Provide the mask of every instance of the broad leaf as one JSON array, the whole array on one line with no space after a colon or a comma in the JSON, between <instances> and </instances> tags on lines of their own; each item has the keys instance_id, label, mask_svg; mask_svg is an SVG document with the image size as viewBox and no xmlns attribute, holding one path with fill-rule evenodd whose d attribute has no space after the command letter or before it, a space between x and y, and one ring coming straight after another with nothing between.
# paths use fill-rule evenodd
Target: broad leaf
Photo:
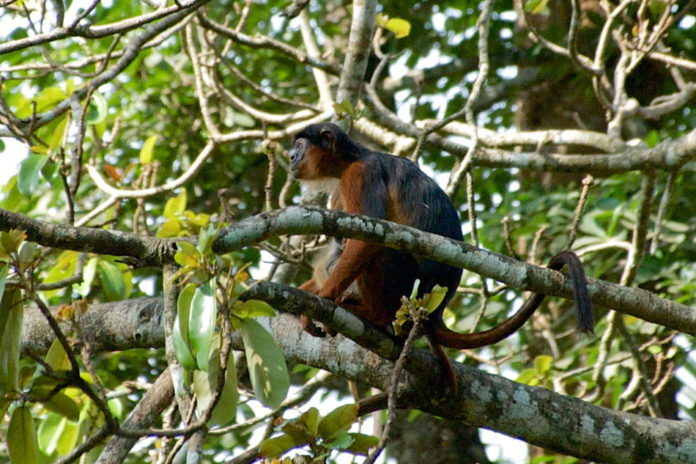
<instances>
[{"instance_id":1,"label":"broad leaf","mask_svg":"<svg viewBox=\"0 0 696 464\"><path fill-rule=\"evenodd\" d=\"M353 423L357 418L358 408L358 404L349 404L338 407L323 418L319 423L318 430L321 437L327 440L340 433L348 431Z\"/></svg>"},{"instance_id":2,"label":"broad leaf","mask_svg":"<svg viewBox=\"0 0 696 464\"><path fill-rule=\"evenodd\" d=\"M99 274L103 289L109 301L116 301L124 299L126 296L126 288L122 273L118 266L110 261L100 260L98 266Z\"/></svg>"},{"instance_id":3,"label":"broad leaf","mask_svg":"<svg viewBox=\"0 0 696 464\"><path fill-rule=\"evenodd\" d=\"M198 368L204 371L208 371L208 356L212 339L215 332L215 323L217 315L217 311L213 288L213 281L209 280L200 287L196 289L191 302L191 313L189 319L189 337L192 353L196 361Z\"/></svg>"},{"instance_id":4,"label":"broad leaf","mask_svg":"<svg viewBox=\"0 0 696 464\"><path fill-rule=\"evenodd\" d=\"M277 408L286 397L289 386L289 377L284 356L272 336L254 319L247 319L242 322L240 327L244 343L246 357L251 380L255 395L258 399L271 408Z\"/></svg>"},{"instance_id":5,"label":"broad leaf","mask_svg":"<svg viewBox=\"0 0 696 464\"><path fill-rule=\"evenodd\" d=\"M187 202L187 193L185 188L182 188L178 195L174 197L169 198L166 203L164 209L163 216L168 219L174 218L185 211Z\"/></svg>"},{"instance_id":6,"label":"broad leaf","mask_svg":"<svg viewBox=\"0 0 696 464\"><path fill-rule=\"evenodd\" d=\"M264 458L277 458L289 450L298 446L289 435L284 434L277 437L268 439L262 442L260 446L260 456Z\"/></svg>"},{"instance_id":7,"label":"broad leaf","mask_svg":"<svg viewBox=\"0 0 696 464\"><path fill-rule=\"evenodd\" d=\"M48 156L31 154L21 163L18 175L18 182L17 186L19 190L24 196L29 197L33 196L36 192L39 184L39 177L41 170L48 160Z\"/></svg>"},{"instance_id":8,"label":"broad leaf","mask_svg":"<svg viewBox=\"0 0 696 464\"><path fill-rule=\"evenodd\" d=\"M21 337L23 328L23 321L24 309L20 290L15 288L5 291L0 306L0 326L4 325L4 329L0 336L2 337L0 341L0 389L7 391L17 391L19 388L19 372L20 366L19 361Z\"/></svg>"},{"instance_id":9,"label":"broad leaf","mask_svg":"<svg viewBox=\"0 0 696 464\"><path fill-rule=\"evenodd\" d=\"M10 459L13 464L22 464L35 463L38 456L38 445L36 431L31 413L28 406L24 405L16 408L11 417L7 433L7 440Z\"/></svg>"},{"instance_id":10,"label":"broad leaf","mask_svg":"<svg viewBox=\"0 0 696 464\"><path fill-rule=\"evenodd\" d=\"M172 339L174 351L178 361L185 368L189 370L195 369L196 365L191 349L189 338L189 321L191 310L191 301L196 289L196 284L188 284L179 294L177 304L177 315L174 321L172 332Z\"/></svg>"},{"instance_id":11,"label":"broad leaf","mask_svg":"<svg viewBox=\"0 0 696 464\"><path fill-rule=\"evenodd\" d=\"M61 392L54 393L48 401L44 402L44 406L49 410L61 415L65 417L71 421L76 422L79 420L80 413L80 409L77 403L67 395Z\"/></svg>"}]
</instances>

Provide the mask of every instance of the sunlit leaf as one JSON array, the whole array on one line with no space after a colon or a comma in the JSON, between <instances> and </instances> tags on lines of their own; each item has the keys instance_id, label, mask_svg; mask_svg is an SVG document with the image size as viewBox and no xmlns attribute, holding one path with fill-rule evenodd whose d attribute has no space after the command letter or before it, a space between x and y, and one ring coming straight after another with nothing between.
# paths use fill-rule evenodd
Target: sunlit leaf
<instances>
[{"instance_id":1,"label":"sunlit leaf","mask_svg":"<svg viewBox=\"0 0 696 464\"><path fill-rule=\"evenodd\" d=\"M196 247L192 244L187 242L182 241L177 243L177 248L178 250L175 254L175 262L183 267L196 267L200 265L201 257L200 253Z\"/></svg>"},{"instance_id":2,"label":"sunlit leaf","mask_svg":"<svg viewBox=\"0 0 696 464\"><path fill-rule=\"evenodd\" d=\"M71 367L68 355L64 349L63 346L58 339L54 339L45 357L46 364L52 368L54 372L57 372L70 370Z\"/></svg>"},{"instance_id":3,"label":"sunlit leaf","mask_svg":"<svg viewBox=\"0 0 696 464\"><path fill-rule=\"evenodd\" d=\"M159 135L153 135L148 137L143 145L139 155L140 162L143 164L151 163L154 159L154 147L159 138ZM165 217L167 217L166 214L166 206L165 209ZM181 191L185 192L185 188ZM184 197L185 199L185 193Z\"/></svg>"},{"instance_id":4,"label":"sunlit leaf","mask_svg":"<svg viewBox=\"0 0 696 464\"><path fill-rule=\"evenodd\" d=\"M258 399L271 408L277 408L286 397L289 386L289 377L285 360L282 352L271 335L254 319L247 319L242 322L240 327L243 339L248 368L255 395Z\"/></svg>"},{"instance_id":5,"label":"sunlit leaf","mask_svg":"<svg viewBox=\"0 0 696 464\"><path fill-rule=\"evenodd\" d=\"M535 369L525 369L520 373L515 381L519 383L530 385L538 385L538 380L537 373Z\"/></svg>"},{"instance_id":6,"label":"sunlit leaf","mask_svg":"<svg viewBox=\"0 0 696 464\"><path fill-rule=\"evenodd\" d=\"M192 353L200 370L208 371L208 358L210 346L215 330L215 323L217 315L217 310L213 287L213 281L211 280L196 289L191 301L191 311L189 319L189 338Z\"/></svg>"},{"instance_id":7,"label":"sunlit leaf","mask_svg":"<svg viewBox=\"0 0 696 464\"><path fill-rule=\"evenodd\" d=\"M187 196L186 189L182 188L177 196L169 198L166 203L164 208L163 215L166 218L174 218L177 214L181 214L185 211L187 202Z\"/></svg>"},{"instance_id":8,"label":"sunlit leaf","mask_svg":"<svg viewBox=\"0 0 696 464\"><path fill-rule=\"evenodd\" d=\"M56 451L60 437L67 421L64 417L53 413L48 413L40 423L37 434L37 441L39 449L45 454L50 456L52 454Z\"/></svg>"},{"instance_id":9,"label":"sunlit leaf","mask_svg":"<svg viewBox=\"0 0 696 464\"><path fill-rule=\"evenodd\" d=\"M524 10L536 14L542 14L546 15L549 13L548 6L548 0L529 0L525 3Z\"/></svg>"},{"instance_id":10,"label":"sunlit leaf","mask_svg":"<svg viewBox=\"0 0 696 464\"><path fill-rule=\"evenodd\" d=\"M406 37L410 34L411 26L410 22L402 18L390 18L384 27L394 33L397 39Z\"/></svg>"},{"instance_id":11,"label":"sunlit leaf","mask_svg":"<svg viewBox=\"0 0 696 464\"><path fill-rule=\"evenodd\" d=\"M82 283L74 287L79 294L83 297L85 297L89 294L97 272L97 267L100 260L96 257L91 257L87 262L83 269L83 276Z\"/></svg>"},{"instance_id":12,"label":"sunlit leaf","mask_svg":"<svg viewBox=\"0 0 696 464\"><path fill-rule=\"evenodd\" d=\"M237 300L234 304L232 310L234 314L241 318L266 317L272 317L276 315L276 313L272 306L263 301L251 299L243 302Z\"/></svg>"},{"instance_id":13,"label":"sunlit leaf","mask_svg":"<svg viewBox=\"0 0 696 464\"><path fill-rule=\"evenodd\" d=\"M80 435L80 423L69 421L65 418L62 432L59 437L56 449L60 457L66 455L74 449Z\"/></svg>"},{"instance_id":14,"label":"sunlit leaf","mask_svg":"<svg viewBox=\"0 0 696 464\"><path fill-rule=\"evenodd\" d=\"M550 370L553 359L550 355L540 355L534 358L534 368L538 375L545 377L549 370Z\"/></svg>"},{"instance_id":15,"label":"sunlit leaf","mask_svg":"<svg viewBox=\"0 0 696 464\"><path fill-rule=\"evenodd\" d=\"M105 98L97 91L92 93L92 97L87 110L87 114L85 118L85 122L90 125L100 124L106 118L108 111L108 106Z\"/></svg>"},{"instance_id":16,"label":"sunlit leaf","mask_svg":"<svg viewBox=\"0 0 696 464\"><path fill-rule=\"evenodd\" d=\"M174 321L172 332L172 339L174 351L178 361L188 370L193 370L197 366L191 350L189 339L189 322L191 301L195 292L196 288L195 284L188 284L179 294L177 304L177 315Z\"/></svg>"},{"instance_id":17,"label":"sunlit leaf","mask_svg":"<svg viewBox=\"0 0 696 464\"><path fill-rule=\"evenodd\" d=\"M437 309L445 298L447 292L447 288L435 285L431 291L428 298L426 303L424 300L424 304L429 313L431 313Z\"/></svg>"},{"instance_id":18,"label":"sunlit leaf","mask_svg":"<svg viewBox=\"0 0 696 464\"><path fill-rule=\"evenodd\" d=\"M179 218L170 218L172 219L167 219L157 231L156 236L159 238L164 238L177 237L182 230L181 224Z\"/></svg>"},{"instance_id":19,"label":"sunlit leaf","mask_svg":"<svg viewBox=\"0 0 696 464\"><path fill-rule=\"evenodd\" d=\"M56 149L62 146L64 140L68 129L68 125L69 119L66 113L58 120L57 124L50 135L48 139L48 152L52 154L55 153Z\"/></svg>"}]
</instances>

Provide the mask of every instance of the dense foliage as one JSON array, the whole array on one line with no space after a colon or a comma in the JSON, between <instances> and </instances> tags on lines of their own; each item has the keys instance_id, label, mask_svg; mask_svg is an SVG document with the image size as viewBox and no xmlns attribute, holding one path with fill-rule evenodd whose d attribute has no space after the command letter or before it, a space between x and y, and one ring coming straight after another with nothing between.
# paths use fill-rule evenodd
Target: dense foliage
<instances>
[{"instance_id":1,"label":"dense foliage","mask_svg":"<svg viewBox=\"0 0 696 464\"><path fill-rule=\"evenodd\" d=\"M683 311L696 304L696 113L692 110L696 85L694 1L611 0L387 1L299 1L81 2L36 0L0 2L0 148L7 181L0 194L0 255L0 413L0 458L20 462L105 462L131 450L126 462L169 462L183 442L205 462L239 462L259 456L306 454L318 459L336 459L339 450L365 455L377 442L368 428L357 429L359 410L353 406L314 408L305 403L316 390L348 399L347 385L317 368L354 380L350 356L342 363L287 354L287 339L274 343L267 317L276 313L267 303L243 297L254 278L296 285L308 277L317 238L291 239L282 235L219 256L210 251L216 229L262 212L300 202L304 195L288 174L287 149L292 134L310 121L338 120L364 145L416 160L439 181L459 210L467 240L478 247L541 265L557 252L570 247L580 255L591 278L645 290ZM571 300L552 298L513 338L479 351L449 354L459 362L615 410L675 420L694 419L696 361L691 355L696 319L657 313L629 293L625 305L596 305L596 337L576 336ZM504 274L486 277L466 269L459 292L446 314L448 326L462 332L492 328L519 306L523 288L512 288ZM124 314L143 297L165 298L158 343L106 341L82 328L81 320L105 302L123 302ZM124 422L170 368L174 392L148 422ZM43 320L51 308L65 335L54 340L47 325L44 341L19 336L30 320ZM123 235L99 236L96 231L128 233L159 251L158 259L111 247ZM559 452L592 459L594 455L581 445L558 444ZM573 459L537 448L538 461ZM358 390L390 383L359 379ZM592 287L596 303L607 301L601 287ZM300 400L284 403L289 384ZM192 237L177 246L157 239ZM72 227L86 231L67 245ZM544 445L519 433L472 421ZM29 219L70 229L40 228ZM644 451L635 451L634 462L648 462ZM298 337L296 344L331 343ZM174 298L174 313L166 316L168 298ZM410 443L427 456L427 445ZM482 446L474 439L461 448Z\"/></svg>"}]
</instances>

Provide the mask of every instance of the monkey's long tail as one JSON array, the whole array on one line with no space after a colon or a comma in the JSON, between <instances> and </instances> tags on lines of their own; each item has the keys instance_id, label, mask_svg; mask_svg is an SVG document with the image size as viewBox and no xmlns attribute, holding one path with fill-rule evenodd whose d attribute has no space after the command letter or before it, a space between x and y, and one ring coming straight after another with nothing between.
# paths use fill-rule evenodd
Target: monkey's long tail
<instances>
[{"instance_id":1,"label":"monkey's long tail","mask_svg":"<svg viewBox=\"0 0 696 464\"><path fill-rule=\"evenodd\" d=\"M482 347L496 343L506 338L518 330L529 318L540 305L546 295L542 294L533 294L523 305L517 313L499 325L489 330L481 332L468 334L460 334L449 329L443 324L433 328L432 337L437 344L452 348L461 349ZM585 332L592 332L594 323L593 318L592 304L587 287L587 283L584 269L580 260L574 252L567 250L559 253L552 258L548 266L550 269L559 270L567 265L573 286L573 293L576 309L578 331Z\"/></svg>"}]
</instances>

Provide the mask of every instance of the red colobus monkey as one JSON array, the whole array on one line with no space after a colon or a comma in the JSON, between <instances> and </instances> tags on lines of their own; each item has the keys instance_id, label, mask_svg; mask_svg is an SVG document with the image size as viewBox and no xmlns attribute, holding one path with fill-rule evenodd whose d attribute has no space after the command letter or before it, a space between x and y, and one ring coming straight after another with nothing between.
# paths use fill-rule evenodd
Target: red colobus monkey
<instances>
[{"instance_id":1,"label":"red colobus monkey","mask_svg":"<svg viewBox=\"0 0 696 464\"><path fill-rule=\"evenodd\" d=\"M411 160L372 151L353 142L338 126L329 123L311 124L295 135L293 147L290 152L291 169L294 176L303 183L338 181L332 199L332 208L392 221L460 241L463 239L459 215L446 193ZM341 248L334 244L333 261L327 268L330 272L324 282L315 277L300 287L317 295L337 302L359 316L387 330L401 305L401 296L410 294L416 279L420 280L419 295L430 292L436 284L448 288L442 304L430 315L425 327L428 340L443 367L451 385L456 389L456 381L449 359L442 350L442 346L460 349L480 347L495 343L514 333L531 316L543 299L544 295L534 294L514 316L488 331L463 335L448 329L442 319L443 310L455 293L461 278L461 269L426 258L417 257L409 253L354 239L347 239ZM558 270L567 264L573 282L579 330L591 332L593 325L592 309L582 264L572 251L564 251L553 257L548 267ZM316 335L322 334L307 317L302 319L305 329ZM345 297L346 289L357 283L359 298L352 289Z\"/></svg>"}]
</instances>

